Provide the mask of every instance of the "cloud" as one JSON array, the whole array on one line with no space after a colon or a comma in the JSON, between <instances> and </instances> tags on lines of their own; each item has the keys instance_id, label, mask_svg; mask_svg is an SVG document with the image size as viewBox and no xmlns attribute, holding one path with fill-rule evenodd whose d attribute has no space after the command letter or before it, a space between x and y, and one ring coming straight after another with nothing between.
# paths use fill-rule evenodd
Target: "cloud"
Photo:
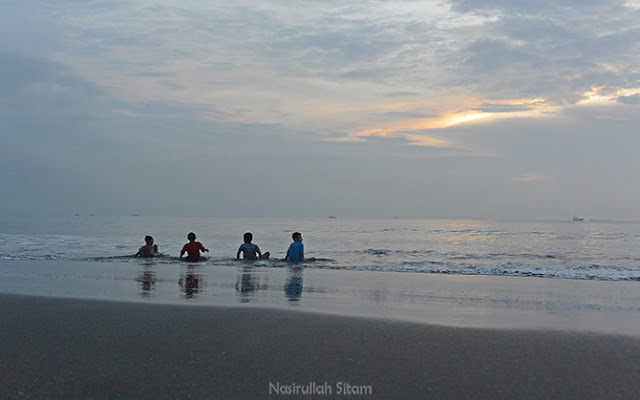
<instances>
[{"instance_id":1,"label":"cloud","mask_svg":"<svg viewBox=\"0 0 640 400\"><path fill-rule=\"evenodd\" d=\"M417 106L426 97L441 97L448 91L496 101L507 98L543 97L554 102L577 101L576 94L602 82L623 87L627 69L637 61L636 52L628 51L638 42L636 31L626 28L632 21L627 8L619 2L601 6L598 2L583 2L573 10L549 1L533 6L520 2L451 1L451 8L437 2L405 2L389 4L361 1L345 5L341 2L315 3L252 2L206 3L188 1L180 4L120 3L116 6L95 10L95 5L70 2L55 12L61 22L56 30L64 32L73 53L72 65L88 81L98 81L124 95L195 104L211 104L221 118L237 121L284 123L294 129L329 119L344 124L357 123L358 113L333 113L330 118L324 110L347 95L349 102L358 101L365 107L380 108L397 98L413 99ZM595 21L590 17L595 10L608 10ZM240 116L234 110L246 109ZM488 9L496 12L480 15Z\"/></svg>"},{"instance_id":2,"label":"cloud","mask_svg":"<svg viewBox=\"0 0 640 400\"><path fill-rule=\"evenodd\" d=\"M22 54L18 52L0 48L0 85L3 89L0 96L20 101L21 96L32 96L30 101L38 97L45 101L53 96L58 102L61 97L66 97L70 102L72 97L93 96L99 94L96 85L78 79L70 72L68 67L42 58ZM49 98L46 93L54 95ZM51 107L57 104L52 102Z\"/></svg>"},{"instance_id":3,"label":"cloud","mask_svg":"<svg viewBox=\"0 0 640 400\"><path fill-rule=\"evenodd\" d=\"M497 18L474 32L474 41L466 45L464 52L468 54L460 72L470 77L468 81L485 94L494 93L494 100L504 96L545 97L554 101L577 101L572 93L581 92L597 83L623 88L629 84L629 75L638 61L638 31L633 20L638 17L620 2L578 2L573 8L565 2L538 2L534 3L501 1L451 1L452 7L455 11L472 14L491 12Z\"/></svg>"},{"instance_id":4,"label":"cloud","mask_svg":"<svg viewBox=\"0 0 640 400\"><path fill-rule=\"evenodd\" d=\"M546 15L550 13L567 12L589 9L589 10L606 9L610 8L609 4L624 4L624 1L611 1L606 3L596 0L571 0L560 3L552 0L541 0L534 3L520 0L513 1L509 0L450 0L449 2L454 10L462 12L475 12L502 11L506 13L521 13Z\"/></svg>"},{"instance_id":5,"label":"cloud","mask_svg":"<svg viewBox=\"0 0 640 400\"><path fill-rule=\"evenodd\" d=\"M435 114L421 112L399 111L391 111L384 113L384 115L395 118L406 119L419 119L432 118L438 116Z\"/></svg>"},{"instance_id":6,"label":"cloud","mask_svg":"<svg viewBox=\"0 0 640 400\"><path fill-rule=\"evenodd\" d=\"M624 104L636 105L640 104L640 93L629 96L621 96L617 98L617 101Z\"/></svg>"},{"instance_id":7,"label":"cloud","mask_svg":"<svg viewBox=\"0 0 640 400\"><path fill-rule=\"evenodd\" d=\"M530 2L505 0L403 1L267 1L97 2L55 2L8 2L0 6L5 23L0 26L0 133L3 138L1 184L15 188L13 206L54 193L60 209L75 198L125 210L129 201L152 205L161 214L164 209L233 212L237 205L270 214L286 214L291 203L282 184L293 171L314 184L303 187L310 204L298 205L296 212L342 204L353 213L363 213L357 203L371 203L370 214L379 214L393 205L410 206L415 215L424 211L420 199L429 197L432 216L457 216L456 209L480 216L500 213L512 204L526 204L531 215L554 213L550 196L560 192L568 204L583 191L607 204L597 190L615 190L630 199L636 190L615 181L620 177L630 182L640 169L631 149L636 148L638 89L640 85L640 36L637 1L552 1ZM193 200L164 188L181 186L186 173L207 177ZM394 198L394 193L410 193L417 202L409 204ZM246 196L246 188L260 187L260 196ZM534 182L538 185L519 185L515 194L513 182ZM481 196L468 202L470 188ZM131 193L131 201L116 193ZM378 195L387 202L369 201ZM426 171L417 176L405 171ZM568 189L576 181L581 187ZM32 182L39 192L24 183Z\"/></svg>"},{"instance_id":8,"label":"cloud","mask_svg":"<svg viewBox=\"0 0 640 400\"><path fill-rule=\"evenodd\" d=\"M395 97L403 97L412 96L416 96L419 94L416 92L391 92L389 93L384 93L383 96L388 97L394 98Z\"/></svg>"},{"instance_id":9,"label":"cloud","mask_svg":"<svg viewBox=\"0 0 640 400\"><path fill-rule=\"evenodd\" d=\"M61 139L65 138L76 143L91 135L84 132L71 130L66 131L67 127L74 124L88 126L109 108L109 102L105 99L104 94L96 85L78 78L66 66L37 57L24 55L18 52L0 48L0 123L0 135L3 139L3 151L9 152L21 148L15 154L26 154L39 147L52 146L56 148L61 146ZM56 134L63 133L62 137Z\"/></svg>"},{"instance_id":10,"label":"cloud","mask_svg":"<svg viewBox=\"0 0 640 400\"><path fill-rule=\"evenodd\" d=\"M546 176L535 173L527 173L520 176L512 178L511 180L512 182L531 183L545 181L549 180L552 178Z\"/></svg>"},{"instance_id":11,"label":"cloud","mask_svg":"<svg viewBox=\"0 0 640 400\"><path fill-rule=\"evenodd\" d=\"M513 113L531 110L535 108L540 105L534 103L516 104L484 103L476 107L468 107L467 109L475 111L479 111L483 113Z\"/></svg>"},{"instance_id":12,"label":"cloud","mask_svg":"<svg viewBox=\"0 0 640 400\"><path fill-rule=\"evenodd\" d=\"M601 105L605 104L614 106L616 102L624 104L633 104L637 96L640 95L640 88L624 88L622 89L614 87L600 86L602 87L593 87L589 90L584 92L577 104L586 106L593 105Z\"/></svg>"}]
</instances>

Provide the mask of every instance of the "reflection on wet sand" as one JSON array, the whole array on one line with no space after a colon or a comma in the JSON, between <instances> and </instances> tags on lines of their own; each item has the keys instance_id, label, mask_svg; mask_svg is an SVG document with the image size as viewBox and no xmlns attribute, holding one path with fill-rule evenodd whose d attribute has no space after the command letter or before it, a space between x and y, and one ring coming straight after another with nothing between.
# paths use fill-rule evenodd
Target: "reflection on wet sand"
<instances>
[{"instance_id":1,"label":"reflection on wet sand","mask_svg":"<svg viewBox=\"0 0 640 400\"><path fill-rule=\"evenodd\" d=\"M186 298L190 298L197 297L197 295L204 292L206 285L205 280L202 274L199 266L187 265L181 272L181 276L178 282L180 287L180 291L184 293Z\"/></svg>"},{"instance_id":2,"label":"reflection on wet sand","mask_svg":"<svg viewBox=\"0 0 640 400\"><path fill-rule=\"evenodd\" d=\"M288 267L289 277L285 285L284 289L286 298L293 302L300 301L301 299L303 287L303 268L299 267Z\"/></svg>"},{"instance_id":3,"label":"reflection on wet sand","mask_svg":"<svg viewBox=\"0 0 640 400\"><path fill-rule=\"evenodd\" d=\"M245 266L238 269L237 282L236 280L235 289L241 297L240 301L244 303L252 301L258 291L268 289L268 284L261 284L259 274L257 274L254 266Z\"/></svg>"},{"instance_id":4,"label":"reflection on wet sand","mask_svg":"<svg viewBox=\"0 0 640 400\"><path fill-rule=\"evenodd\" d=\"M153 268L154 264L152 263L145 263L142 270L140 275L135 280L141 284L141 291L140 295L144 297L150 296L155 289L155 285L157 280L156 273L155 269Z\"/></svg>"},{"instance_id":5,"label":"reflection on wet sand","mask_svg":"<svg viewBox=\"0 0 640 400\"><path fill-rule=\"evenodd\" d=\"M248 263L236 268L235 282L227 280L215 280L212 287L220 289L215 292L220 295L230 289L235 292L235 302L248 303L262 302L275 295L281 299L283 287L284 289L285 300L294 304L301 301L303 289L303 274L304 268L297 266L290 266L280 269L280 273L275 274L278 278L276 283L272 285L268 284L273 274L270 270ZM201 295L207 291L207 279L210 269L199 265L182 265L180 269L178 280L180 296L185 299L199 298L204 299ZM142 265L135 279L139 286L138 295L142 297L162 296L164 280L158 275L158 267L162 273L161 265L151 262ZM322 292L322 288L312 287L307 287L306 292ZM169 280L175 282L174 278Z\"/></svg>"}]
</instances>

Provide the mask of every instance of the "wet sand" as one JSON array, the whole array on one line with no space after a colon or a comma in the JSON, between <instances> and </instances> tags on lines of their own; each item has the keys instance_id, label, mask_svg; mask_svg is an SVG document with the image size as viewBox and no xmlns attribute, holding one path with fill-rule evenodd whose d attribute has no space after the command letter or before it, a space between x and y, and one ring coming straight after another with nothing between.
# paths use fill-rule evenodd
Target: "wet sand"
<instances>
[{"instance_id":1,"label":"wet sand","mask_svg":"<svg viewBox=\"0 0 640 400\"><path fill-rule=\"evenodd\" d=\"M249 308L276 308L356 317L393 319L399 321L472 328L527 329L590 332L640 337L640 283L633 281L597 281L489 276L472 276L414 273L282 268L267 267L240 262L224 266L208 267L140 261L135 263L99 262L0 260L0 293L155 304Z\"/></svg>"},{"instance_id":2,"label":"wet sand","mask_svg":"<svg viewBox=\"0 0 640 400\"><path fill-rule=\"evenodd\" d=\"M493 399L629 399L638 397L640 390L640 340L631 336L605 335L574 331L487 329L437 326L421 323L310 313L284 309L131 303L0 294L0 346L2 350L0 378L0 399L248 399L283 398ZM289 390L302 390L310 384L332 394L311 396L281 394ZM339 390L361 393L338 396ZM279 387L282 393L274 393L274 387Z\"/></svg>"}]
</instances>

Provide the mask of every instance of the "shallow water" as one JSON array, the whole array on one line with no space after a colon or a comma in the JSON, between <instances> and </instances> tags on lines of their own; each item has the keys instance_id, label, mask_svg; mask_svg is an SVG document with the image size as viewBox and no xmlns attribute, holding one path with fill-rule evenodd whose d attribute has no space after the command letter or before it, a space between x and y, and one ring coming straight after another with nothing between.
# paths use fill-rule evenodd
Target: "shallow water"
<instances>
[{"instance_id":1,"label":"shallow water","mask_svg":"<svg viewBox=\"0 0 640 400\"><path fill-rule=\"evenodd\" d=\"M146 261L131 257L143 243L144 235L153 235L162 255L154 261L161 264L179 264L178 255L188 232L193 231L210 251L199 265L232 265L244 232L251 231L261 250L272 252L271 260L257 262L259 267L282 267L286 265L282 261L294 231L302 231L307 257L316 257L318 262L305 264L308 268L476 275L521 276L599 280L640 280L640 255L636 252L640 234L640 223L604 222L543 222L427 220L296 219L129 217L105 217L74 216L63 218L5 218L0 221L0 259L15 260L89 261L102 265L115 262L140 264Z\"/></svg>"},{"instance_id":2,"label":"shallow water","mask_svg":"<svg viewBox=\"0 0 640 400\"><path fill-rule=\"evenodd\" d=\"M195 306L274 308L369 318L378 318L439 325L484 328L566 330L640 336L640 285L633 281L617 282L559 279L546 279L488 276L469 276L419 273L313 269L297 267L272 268L241 261L222 266L160 263L150 260L140 264L112 262L37 260L0 260L0 293L21 295Z\"/></svg>"}]
</instances>

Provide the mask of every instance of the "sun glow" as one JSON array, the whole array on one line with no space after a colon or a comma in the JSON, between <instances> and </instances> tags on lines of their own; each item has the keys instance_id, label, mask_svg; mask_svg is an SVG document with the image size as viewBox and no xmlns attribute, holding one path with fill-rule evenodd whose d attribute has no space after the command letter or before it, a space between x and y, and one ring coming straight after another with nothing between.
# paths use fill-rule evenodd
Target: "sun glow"
<instances>
[{"instance_id":1,"label":"sun glow","mask_svg":"<svg viewBox=\"0 0 640 400\"><path fill-rule=\"evenodd\" d=\"M390 105L384 109L400 114L404 112L410 113L416 110L432 110L440 108L433 117L404 119L388 122L384 124L378 123L376 127L353 132L338 141L361 142L373 137L405 140L411 145L425 146L441 148L454 146L450 141L442 137L444 130L457 126L472 124L483 124L507 119L550 118L556 115L568 107L575 107L601 105L616 105L619 98L640 95L640 88L628 88L608 90L603 86L594 88L581 94L581 100L572 104L554 102L543 98L535 98L513 99L496 101L481 99L459 99L455 101L450 100L440 105L432 105L406 103ZM439 132L428 132L438 130Z\"/></svg>"},{"instance_id":2,"label":"sun glow","mask_svg":"<svg viewBox=\"0 0 640 400\"><path fill-rule=\"evenodd\" d=\"M583 98L579 101L578 101L577 105L594 105L613 104L618 98L623 97L632 96L640 94L640 88L634 88L620 89L615 92L609 93L604 93L604 87L603 86L599 87L594 87L589 91L583 93L582 96Z\"/></svg>"},{"instance_id":3,"label":"sun glow","mask_svg":"<svg viewBox=\"0 0 640 400\"><path fill-rule=\"evenodd\" d=\"M451 143L445 139L437 137L424 131L445 129L464 124L476 124L511 118L540 118L546 116L553 105L545 99L539 98L531 99L512 99L501 101L491 101L479 99L465 100L463 106L455 105L455 111L444 111L438 115L433 117L395 121L384 127L378 127L355 132L346 137L338 140L343 141L362 141L369 137L390 138L403 138L413 145L436 147L450 147ZM401 104L388 107L394 111L411 110L417 109L416 105ZM506 107L504 111L483 111L483 107L487 108L496 107Z\"/></svg>"}]
</instances>

